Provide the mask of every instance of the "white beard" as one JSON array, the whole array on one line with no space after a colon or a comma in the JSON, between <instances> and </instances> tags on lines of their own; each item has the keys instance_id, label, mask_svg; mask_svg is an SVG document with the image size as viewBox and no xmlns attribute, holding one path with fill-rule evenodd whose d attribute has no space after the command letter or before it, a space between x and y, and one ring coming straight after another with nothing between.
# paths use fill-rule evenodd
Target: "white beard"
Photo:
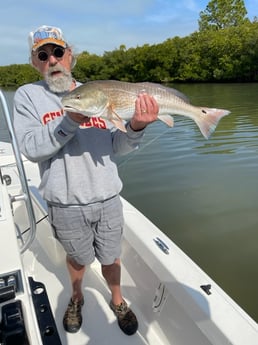
<instances>
[{"instance_id":1,"label":"white beard","mask_svg":"<svg viewBox=\"0 0 258 345\"><path fill-rule=\"evenodd\" d=\"M64 67L59 65L60 66L49 67L48 71L45 75L45 80L50 90L55 93L62 93L70 90L73 80L71 72L67 71ZM56 77L52 75L52 72L55 72L58 71L62 72L62 76L58 76Z\"/></svg>"}]
</instances>

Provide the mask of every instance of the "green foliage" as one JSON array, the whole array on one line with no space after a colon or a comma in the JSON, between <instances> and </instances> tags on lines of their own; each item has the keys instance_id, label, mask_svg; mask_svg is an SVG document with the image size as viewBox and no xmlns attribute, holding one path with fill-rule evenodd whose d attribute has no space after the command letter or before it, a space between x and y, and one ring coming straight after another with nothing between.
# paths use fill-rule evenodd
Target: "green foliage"
<instances>
[{"instance_id":1,"label":"green foliage","mask_svg":"<svg viewBox=\"0 0 258 345\"><path fill-rule=\"evenodd\" d=\"M10 88L15 88L18 86L28 83L36 81L41 79L40 75L32 66L28 64L23 65L13 64L15 65L4 66L0 66L0 85L1 87Z\"/></svg>"},{"instance_id":2,"label":"green foliage","mask_svg":"<svg viewBox=\"0 0 258 345\"><path fill-rule=\"evenodd\" d=\"M247 19L245 18L247 14L246 8L243 0L211 0L208 4L205 10L200 13L199 28L200 31L207 30L218 30L226 28L233 26L238 26L243 24Z\"/></svg>"},{"instance_id":3,"label":"green foliage","mask_svg":"<svg viewBox=\"0 0 258 345\"><path fill-rule=\"evenodd\" d=\"M73 71L74 77L84 83L85 82L89 80L100 79L102 68L101 57L94 54L92 55L87 52L83 52L83 53L77 56L77 63Z\"/></svg>"},{"instance_id":4,"label":"green foliage","mask_svg":"<svg viewBox=\"0 0 258 345\"><path fill-rule=\"evenodd\" d=\"M99 79L114 79L135 82L145 81L160 82L192 82L197 81L201 82L222 81L256 81L258 77L258 22L254 21L253 23L249 22L236 26L230 26L224 29L218 30L206 30L194 33L186 37L176 37L169 39L162 43L155 45L146 45L126 50L125 45L112 52L105 52L102 57L98 57L98 64L93 66L90 62L90 56L84 58L78 59L77 68L81 70L84 63L88 68L88 70L84 69L85 75L79 80L86 81L85 76L90 80Z\"/></svg>"}]
</instances>

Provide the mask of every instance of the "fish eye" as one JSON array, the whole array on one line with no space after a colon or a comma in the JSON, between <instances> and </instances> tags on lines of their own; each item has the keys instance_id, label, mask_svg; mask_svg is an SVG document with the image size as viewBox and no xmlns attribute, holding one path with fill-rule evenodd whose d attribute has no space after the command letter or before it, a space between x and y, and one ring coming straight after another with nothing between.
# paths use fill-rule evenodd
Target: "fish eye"
<instances>
[{"instance_id":1,"label":"fish eye","mask_svg":"<svg viewBox=\"0 0 258 345\"><path fill-rule=\"evenodd\" d=\"M80 94L77 94L76 97L76 99L80 99L81 98Z\"/></svg>"}]
</instances>

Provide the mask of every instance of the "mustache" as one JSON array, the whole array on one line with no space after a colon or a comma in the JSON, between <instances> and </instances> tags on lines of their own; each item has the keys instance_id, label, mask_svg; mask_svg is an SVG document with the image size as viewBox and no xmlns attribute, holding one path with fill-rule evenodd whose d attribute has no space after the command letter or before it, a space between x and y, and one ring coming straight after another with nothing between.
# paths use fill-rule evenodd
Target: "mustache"
<instances>
[{"instance_id":1,"label":"mustache","mask_svg":"<svg viewBox=\"0 0 258 345\"><path fill-rule=\"evenodd\" d=\"M69 75L69 72L61 65L58 65L54 66L50 66L46 74L47 74L48 77L51 77L52 75L52 73L57 72L62 72L65 76Z\"/></svg>"}]
</instances>

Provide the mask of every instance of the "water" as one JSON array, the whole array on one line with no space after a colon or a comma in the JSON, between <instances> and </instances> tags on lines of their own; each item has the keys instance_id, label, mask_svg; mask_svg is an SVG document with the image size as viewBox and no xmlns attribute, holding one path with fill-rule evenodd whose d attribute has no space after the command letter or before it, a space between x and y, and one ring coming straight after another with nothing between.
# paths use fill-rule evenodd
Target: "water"
<instances>
[{"instance_id":1,"label":"water","mask_svg":"<svg viewBox=\"0 0 258 345\"><path fill-rule=\"evenodd\" d=\"M258 84L193 84L191 85L173 85L178 89L188 95L192 104L226 108L232 112L229 116L222 119L215 133L208 141L203 138L194 122L183 117L175 116L175 127L170 129L160 122L149 126L141 149L120 161L120 175L124 182L123 196L138 208L158 226L196 262L238 303L258 322L258 300L256 296L258 289L258 180Z\"/></svg>"},{"instance_id":2,"label":"water","mask_svg":"<svg viewBox=\"0 0 258 345\"><path fill-rule=\"evenodd\" d=\"M159 121L149 126L140 149L118 160L120 175L124 183L122 195L138 208L159 227L196 262L252 317L258 322L258 300L256 296L258 289L258 183L258 100L258 84L186 84L172 86L187 94L193 104L229 109L232 113L221 120L216 131L208 141L203 138L194 122L184 117L175 116L175 128L169 128ZM4 133L3 125L0 121L0 134L2 139ZM13 93L6 93L11 100Z\"/></svg>"}]
</instances>

